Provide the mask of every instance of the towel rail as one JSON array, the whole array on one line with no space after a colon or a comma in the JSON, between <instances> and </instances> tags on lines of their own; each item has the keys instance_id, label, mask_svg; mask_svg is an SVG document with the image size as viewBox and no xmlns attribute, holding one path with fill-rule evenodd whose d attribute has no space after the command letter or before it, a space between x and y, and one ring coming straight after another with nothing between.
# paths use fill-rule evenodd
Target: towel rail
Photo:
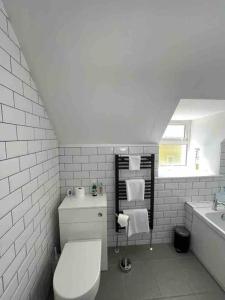
<instances>
[{"instance_id":1,"label":"towel rail","mask_svg":"<svg viewBox=\"0 0 225 300\"><path fill-rule=\"evenodd\" d=\"M127 200L126 188L126 184L125 180L120 180L119 175L120 177L120 170L129 170L129 156L115 155L115 213L116 215L115 224L117 234L123 228L118 224L117 219L117 215L122 212L120 206L120 201ZM150 178L145 180L145 192L144 199L149 201L149 205L148 214L149 218L150 236L150 249L151 247L152 234L154 219L154 168L155 156L156 155L152 154L141 156L141 160L140 169L150 169L150 175L149 173Z\"/></svg>"}]
</instances>

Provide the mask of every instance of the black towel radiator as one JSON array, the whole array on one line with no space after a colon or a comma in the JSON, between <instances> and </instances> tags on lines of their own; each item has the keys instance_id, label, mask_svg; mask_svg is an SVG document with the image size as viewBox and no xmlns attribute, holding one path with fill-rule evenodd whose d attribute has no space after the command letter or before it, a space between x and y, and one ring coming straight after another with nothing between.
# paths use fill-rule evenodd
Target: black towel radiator
<instances>
[{"instance_id":1,"label":"black towel radiator","mask_svg":"<svg viewBox=\"0 0 225 300\"><path fill-rule=\"evenodd\" d=\"M145 179L145 193L144 198L145 200L149 199L149 204L148 215L150 231L150 237L149 242L150 246L150 250L152 250L152 234L154 222L154 168L155 156L156 155L152 154L141 156L141 161L140 168L141 170L146 169L150 169L149 179ZM127 200L126 184L125 180L120 180L120 170L129 170L129 156L119 155L115 155L115 215L116 217L115 222L116 232L119 233L123 228L118 224L117 220L117 216L122 212L120 208L120 201Z\"/></svg>"}]
</instances>

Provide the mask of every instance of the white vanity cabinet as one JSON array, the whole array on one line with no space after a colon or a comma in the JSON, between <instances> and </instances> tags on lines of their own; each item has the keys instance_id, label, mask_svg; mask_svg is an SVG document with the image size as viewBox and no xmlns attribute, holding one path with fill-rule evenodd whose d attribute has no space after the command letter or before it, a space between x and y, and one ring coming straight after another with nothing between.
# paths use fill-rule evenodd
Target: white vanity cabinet
<instances>
[{"instance_id":1,"label":"white vanity cabinet","mask_svg":"<svg viewBox=\"0 0 225 300\"><path fill-rule=\"evenodd\" d=\"M87 195L83 198L78 199L73 196L65 198L61 204L58 209L59 215L59 219L60 237L61 249L63 249L65 243L69 241L81 240L96 239L102 239L102 245L101 269L106 271L108 267L107 246L107 202L106 193L101 196L94 197L91 195Z\"/></svg>"}]
</instances>

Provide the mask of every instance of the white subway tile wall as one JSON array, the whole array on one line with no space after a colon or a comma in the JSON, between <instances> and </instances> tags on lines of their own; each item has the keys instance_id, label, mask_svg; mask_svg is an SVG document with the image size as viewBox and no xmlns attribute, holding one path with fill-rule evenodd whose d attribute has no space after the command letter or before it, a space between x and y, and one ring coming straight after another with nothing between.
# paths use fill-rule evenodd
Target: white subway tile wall
<instances>
[{"instance_id":1,"label":"white subway tile wall","mask_svg":"<svg viewBox=\"0 0 225 300\"><path fill-rule=\"evenodd\" d=\"M157 177L158 157L158 145L140 146L124 146L69 147L60 146L59 150L60 156L60 171L61 193L61 199L65 196L67 189L70 188L74 191L74 187L81 185L86 187L86 192L89 192L92 183L98 183L102 182L108 198L108 245L111 246L115 245L116 238L115 231L115 224L114 209L115 205L114 162L114 154L143 154L156 153L156 177ZM223 176L214 176L210 177L169 178L155 178L155 215L153 237L153 243L164 243L172 241L173 227L176 225L184 225L185 219L184 205L185 201L199 201L212 200L214 194L220 186L224 186L225 182ZM129 244L147 244L150 236L146 234L141 234L130 238ZM122 177L145 177L149 174L135 172L123 171ZM148 200L143 203L129 203L124 200L122 208L148 205ZM126 242L125 234L119 236L120 245L124 245Z\"/></svg>"},{"instance_id":2,"label":"white subway tile wall","mask_svg":"<svg viewBox=\"0 0 225 300\"><path fill-rule=\"evenodd\" d=\"M38 92L33 81L28 67L1 1L0 2L0 299L46 299L51 283L51 255L53 247L58 241L58 225L56 215L60 198L58 144L53 130Z\"/></svg>"}]
</instances>

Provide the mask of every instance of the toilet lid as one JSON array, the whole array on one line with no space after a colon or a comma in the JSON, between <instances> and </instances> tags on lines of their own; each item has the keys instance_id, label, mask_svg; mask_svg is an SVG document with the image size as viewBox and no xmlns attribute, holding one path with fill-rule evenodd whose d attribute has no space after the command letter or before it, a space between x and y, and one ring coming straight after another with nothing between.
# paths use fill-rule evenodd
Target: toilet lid
<instances>
[{"instance_id":1,"label":"toilet lid","mask_svg":"<svg viewBox=\"0 0 225 300\"><path fill-rule=\"evenodd\" d=\"M84 295L90 291L98 280L100 274L101 254L101 240L91 240L87 241L80 241L70 242L66 243L64 247L55 271L54 276L53 282L54 290L61 298L71 299L75 299Z\"/></svg>"}]
</instances>

